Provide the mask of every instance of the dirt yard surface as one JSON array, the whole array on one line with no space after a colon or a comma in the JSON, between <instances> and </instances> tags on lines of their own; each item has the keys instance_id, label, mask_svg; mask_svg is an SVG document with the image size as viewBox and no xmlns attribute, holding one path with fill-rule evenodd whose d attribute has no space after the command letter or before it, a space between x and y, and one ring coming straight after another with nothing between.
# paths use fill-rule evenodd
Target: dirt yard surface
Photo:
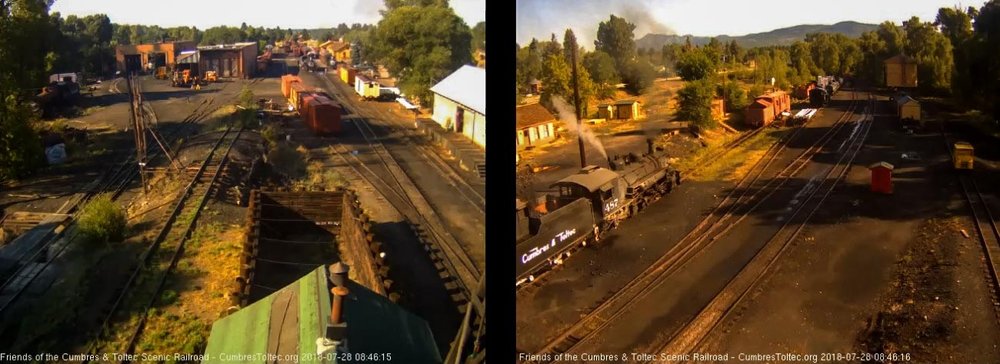
<instances>
[{"instance_id":1,"label":"dirt yard surface","mask_svg":"<svg viewBox=\"0 0 1000 364\"><path fill-rule=\"evenodd\" d=\"M156 222L170 205L173 194L183 182L175 183L165 179L152 188L148 199L144 197L137 177L116 202L129 207L130 235L126 242L116 246L90 246L73 239L67 249L32 284L13 309L4 313L7 318L26 307L35 307L16 325L8 325L0 329L3 335L16 335L19 339L13 347L32 351L75 352L86 350L85 344L91 340L117 290L129 275L141 252L152 239L148 234L157 230ZM83 186L100 178L102 173L135 154L132 130L124 130L128 124L128 98L124 80L112 80L82 101L83 112L72 120L56 121L69 127L88 131L85 143L67 142L67 148L71 153L67 164L44 169L35 176L6 187L0 200L5 212L18 211L55 212L74 193L83 193ZM276 93L277 79L233 80L209 85L198 91L170 87L168 82L146 78L142 80L144 95L156 114L155 124L161 135L181 138L171 149L179 152L179 160L187 164L198 163L208 149L198 145L198 141L212 135L191 138L186 134L215 128L227 105L234 104L243 85L249 85L254 92L264 96ZM172 327L169 336L185 340L195 334L207 336L207 326L226 306L218 304L204 304L193 318L201 325L198 332L188 330L195 326ZM191 287L205 295L202 303L218 301L217 282L227 282L236 277L220 270L221 276L199 270ZM213 217L244 215L210 203L204 224L220 227L221 240L235 244L225 219L211 221ZM194 244L191 256L200 257L199 251L205 250L209 256L221 254L210 241L202 245ZM183 121L193 121L195 126L178 135L176 126ZM179 147L185 138L193 139L192 148ZM152 166L165 166L166 158L152 160ZM177 290L171 290L173 294L161 299L170 302L177 298ZM43 309L50 302L59 306ZM190 270L202 269L185 264ZM156 143L149 137L149 145Z\"/></svg>"},{"instance_id":2,"label":"dirt yard surface","mask_svg":"<svg viewBox=\"0 0 1000 364\"><path fill-rule=\"evenodd\" d=\"M702 351L731 354L784 352L806 354L845 352L909 354L912 362L996 362L1000 354L996 343L1000 334L983 273L982 250L977 240L963 237L961 230L974 234L971 219L936 126L914 135L905 135L891 115L886 101L881 101L880 112L867 141L849 173L770 273L748 301L708 341ZM894 195L877 195L869 192L870 174L866 165L885 160L895 166Z\"/></svg>"}]
</instances>

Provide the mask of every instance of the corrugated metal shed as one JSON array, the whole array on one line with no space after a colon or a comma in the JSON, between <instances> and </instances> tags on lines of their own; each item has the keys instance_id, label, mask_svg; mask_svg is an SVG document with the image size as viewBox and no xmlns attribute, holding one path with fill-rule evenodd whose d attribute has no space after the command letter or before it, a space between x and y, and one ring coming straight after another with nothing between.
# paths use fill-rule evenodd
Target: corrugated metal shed
<instances>
[{"instance_id":1,"label":"corrugated metal shed","mask_svg":"<svg viewBox=\"0 0 1000 364\"><path fill-rule=\"evenodd\" d=\"M485 116L486 102L486 74L484 69L471 66L465 65L433 86L430 90L439 95L454 101Z\"/></svg>"},{"instance_id":2,"label":"corrugated metal shed","mask_svg":"<svg viewBox=\"0 0 1000 364\"><path fill-rule=\"evenodd\" d=\"M247 363L265 363L265 354L282 355L298 354L299 363L320 363L314 359L317 351L317 339L324 335L326 322L330 314L330 290L332 285L327 278L327 268L321 266L294 283L214 323L205 352L205 363L222 361L223 355L233 361ZM440 363L441 358L427 322L381 296L354 282L348 280L345 286L351 291L344 299L344 319L347 323L347 353L381 354L391 353L391 361L409 363ZM237 355L245 355L252 360L237 360Z\"/></svg>"}]
</instances>

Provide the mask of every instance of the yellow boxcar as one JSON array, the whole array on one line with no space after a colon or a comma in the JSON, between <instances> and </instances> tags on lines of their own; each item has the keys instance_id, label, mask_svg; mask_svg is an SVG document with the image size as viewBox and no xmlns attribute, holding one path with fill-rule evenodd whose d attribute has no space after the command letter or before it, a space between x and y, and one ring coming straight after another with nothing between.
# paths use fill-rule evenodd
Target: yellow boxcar
<instances>
[{"instance_id":1,"label":"yellow boxcar","mask_svg":"<svg viewBox=\"0 0 1000 364\"><path fill-rule=\"evenodd\" d=\"M954 165L954 168L969 170L973 169L974 155L974 150L971 144L964 142L958 142L954 144L952 153Z\"/></svg>"}]
</instances>

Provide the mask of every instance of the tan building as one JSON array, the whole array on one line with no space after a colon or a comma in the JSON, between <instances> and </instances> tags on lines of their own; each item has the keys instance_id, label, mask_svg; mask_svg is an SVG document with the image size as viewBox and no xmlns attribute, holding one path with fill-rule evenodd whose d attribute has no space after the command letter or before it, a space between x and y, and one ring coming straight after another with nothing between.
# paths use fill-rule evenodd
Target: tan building
<instances>
[{"instance_id":1,"label":"tan building","mask_svg":"<svg viewBox=\"0 0 1000 364\"><path fill-rule=\"evenodd\" d=\"M547 142L551 140L555 137L555 133L557 120L547 109L540 104L536 103L534 104L524 105L516 107L516 143L517 149L523 149L529 146L536 146Z\"/></svg>"},{"instance_id":2,"label":"tan building","mask_svg":"<svg viewBox=\"0 0 1000 364\"><path fill-rule=\"evenodd\" d=\"M921 110L919 102L912 98L904 95L896 98L897 109L897 113L901 121L902 120L910 120L919 122L921 118Z\"/></svg>"},{"instance_id":3,"label":"tan building","mask_svg":"<svg viewBox=\"0 0 1000 364\"><path fill-rule=\"evenodd\" d=\"M902 54L899 54L884 61L885 65L885 83L887 87L894 87L913 88L917 87L918 82L917 75L917 64L915 60Z\"/></svg>"},{"instance_id":4,"label":"tan building","mask_svg":"<svg viewBox=\"0 0 1000 364\"><path fill-rule=\"evenodd\" d=\"M116 46L116 64L117 70L124 72L148 70L150 69L149 65L152 64L152 68L164 66L173 69L181 52L192 51L196 49L194 41L175 41L173 42L167 42L150 44L128 45L120 45Z\"/></svg>"},{"instance_id":5,"label":"tan building","mask_svg":"<svg viewBox=\"0 0 1000 364\"><path fill-rule=\"evenodd\" d=\"M253 77L254 73L257 69L256 60L257 62L258 46L256 42L247 42L227 45L218 45L198 47L200 76L203 77L206 71L216 71L218 77L227 78L248 78Z\"/></svg>"},{"instance_id":6,"label":"tan building","mask_svg":"<svg viewBox=\"0 0 1000 364\"><path fill-rule=\"evenodd\" d=\"M598 117L601 118L611 120L635 120L641 118L640 102L636 100L623 100L610 104L602 104L598 105Z\"/></svg>"}]
</instances>

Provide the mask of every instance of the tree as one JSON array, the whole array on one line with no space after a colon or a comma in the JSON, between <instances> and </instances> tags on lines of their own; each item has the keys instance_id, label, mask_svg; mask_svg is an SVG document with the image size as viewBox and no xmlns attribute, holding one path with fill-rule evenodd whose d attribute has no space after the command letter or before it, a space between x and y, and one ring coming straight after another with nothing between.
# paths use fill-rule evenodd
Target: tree
<instances>
[{"instance_id":1,"label":"tree","mask_svg":"<svg viewBox=\"0 0 1000 364\"><path fill-rule=\"evenodd\" d=\"M678 119L691 122L695 127L706 129L714 127L714 121L711 115L711 102L714 96L714 88L708 80L702 79L689 82L678 92L678 97L679 107L676 115Z\"/></svg>"},{"instance_id":2,"label":"tree","mask_svg":"<svg viewBox=\"0 0 1000 364\"><path fill-rule=\"evenodd\" d=\"M52 33L58 33L58 29L48 15L48 2L32 1L0 0L0 64L0 180L17 179L29 174L44 163L42 147L38 137L31 125L37 117L26 103L46 80L46 62L52 52L49 41L39 41L41 37L52 37Z\"/></svg>"},{"instance_id":3,"label":"tree","mask_svg":"<svg viewBox=\"0 0 1000 364\"><path fill-rule=\"evenodd\" d=\"M952 47L950 42L946 36L938 31L931 23L922 22L915 16L904 22L903 27L906 38L904 49L906 53L915 59L918 65L918 79L920 88L929 91L942 91L950 89L953 63Z\"/></svg>"},{"instance_id":4,"label":"tree","mask_svg":"<svg viewBox=\"0 0 1000 364\"><path fill-rule=\"evenodd\" d=\"M532 39L532 42L527 46L523 48L518 48L516 69L517 69L517 82L519 94L527 89L530 82L541 77L542 65L542 61L537 40Z\"/></svg>"},{"instance_id":5,"label":"tree","mask_svg":"<svg viewBox=\"0 0 1000 364\"><path fill-rule=\"evenodd\" d=\"M567 63L562 55L557 55L553 54L545 58L543 63L541 72L543 87L540 100L544 105L551 105L551 99L556 96L562 97L569 100L567 96L571 95L571 66Z\"/></svg>"},{"instance_id":6,"label":"tree","mask_svg":"<svg viewBox=\"0 0 1000 364\"><path fill-rule=\"evenodd\" d=\"M715 74L715 63L711 61L704 52L696 50L682 54L677 64L677 70L680 77L686 81L691 81L705 79Z\"/></svg>"},{"instance_id":7,"label":"tree","mask_svg":"<svg viewBox=\"0 0 1000 364\"><path fill-rule=\"evenodd\" d=\"M475 51L475 49L486 50L486 25L485 21L481 21L474 26L471 31L472 33L472 47Z\"/></svg>"},{"instance_id":8,"label":"tree","mask_svg":"<svg viewBox=\"0 0 1000 364\"><path fill-rule=\"evenodd\" d=\"M579 53L579 47L576 38L571 29L566 29L563 42L564 48L564 55L567 62L572 62L573 57L572 56L573 52L575 51ZM578 57L577 62L580 61Z\"/></svg>"},{"instance_id":9,"label":"tree","mask_svg":"<svg viewBox=\"0 0 1000 364\"><path fill-rule=\"evenodd\" d=\"M583 65L591 77L596 87L596 92L599 97L606 98L613 96L614 90L614 85L618 83L620 79L612 57L603 51L595 51L586 54L583 58Z\"/></svg>"},{"instance_id":10,"label":"tree","mask_svg":"<svg viewBox=\"0 0 1000 364\"><path fill-rule=\"evenodd\" d=\"M616 65L620 68L628 62L634 60L636 56L636 48L634 38L635 25L626 21L625 19L611 15L608 21L599 23L597 35L595 42L595 50L600 50L610 55L615 59Z\"/></svg>"},{"instance_id":11,"label":"tree","mask_svg":"<svg viewBox=\"0 0 1000 364\"><path fill-rule=\"evenodd\" d=\"M399 76L401 87L405 93L415 96L422 100L431 100L429 89L432 85L471 60L471 31L461 17L457 16L451 8L439 6L418 7L414 6L403 6L393 9L387 4L390 9L382 18L371 35L369 50L372 58L383 64L393 73Z\"/></svg>"},{"instance_id":12,"label":"tree","mask_svg":"<svg viewBox=\"0 0 1000 364\"><path fill-rule=\"evenodd\" d=\"M645 61L634 60L626 63L622 71L621 76L622 80L626 83L626 90L633 94L640 94L643 90L652 85L655 78L655 71L649 63Z\"/></svg>"},{"instance_id":13,"label":"tree","mask_svg":"<svg viewBox=\"0 0 1000 364\"><path fill-rule=\"evenodd\" d=\"M720 94L722 95L726 109L730 112L744 109L749 104L746 92L738 83L732 82L724 82L720 88Z\"/></svg>"}]
</instances>

